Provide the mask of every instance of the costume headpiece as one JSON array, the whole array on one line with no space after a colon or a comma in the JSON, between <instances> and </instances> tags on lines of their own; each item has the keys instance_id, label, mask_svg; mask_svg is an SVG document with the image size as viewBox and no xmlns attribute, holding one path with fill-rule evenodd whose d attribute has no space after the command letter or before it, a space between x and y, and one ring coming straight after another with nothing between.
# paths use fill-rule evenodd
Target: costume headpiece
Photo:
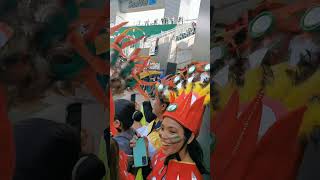
<instances>
[{"instance_id":1,"label":"costume headpiece","mask_svg":"<svg viewBox=\"0 0 320 180\"><path fill-rule=\"evenodd\" d=\"M175 120L181 124L183 126L191 131L196 135L198 135L201 126L202 118L204 110L204 105L203 105L205 97L206 96L198 97L196 95L192 93L187 94L183 93L172 103L169 105L166 111L163 116L164 117L169 117Z\"/></svg>"},{"instance_id":2,"label":"costume headpiece","mask_svg":"<svg viewBox=\"0 0 320 180\"><path fill-rule=\"evenodd\" d=\"M141 50L140 47L134 50L129 57L124 54L123 49L124 49L132 45L137 43L145 37L143 36L136 38L127 35L129 31L134 30L143 31L135 26L130 28L126 28L123 32L116 36L112 36L113 41L110 45L110 48L113 50L111 54L111 68L115 73L111 74L111 79L119 78L124 80L121 82L127 82L121 85L122 87L120 91L125 89L128 87L136 90L145 97L149 96L141 89L141 86L151 86L155 85L155 82L146 82L140 79L140 74L148 72L147 68L152 65L150 63L152 60L150 56L144 56L140 54ZM120 29L128 22L124 22L111 28L110 33L112 35L116 32L121 30Z\"/></svg>"},{"instance_id":3,"label":"costume headpiece","mask_svg":"<svg viewBox=\"0 0 320 180\"><path fill-rule=\"evenodd\" d=\"M203 113L205 109L205 105L210 101L210 84L208 84L203 88L201 82L187 82L187 87L185 90L182 86L180 89L181 94L177 93L170 92L170 104L167 109L163 116L164 117L169 117L179 122L181 125L190 130L197 136L199 132L201 125L202 121Z\"/></svg>"}]
</instances>

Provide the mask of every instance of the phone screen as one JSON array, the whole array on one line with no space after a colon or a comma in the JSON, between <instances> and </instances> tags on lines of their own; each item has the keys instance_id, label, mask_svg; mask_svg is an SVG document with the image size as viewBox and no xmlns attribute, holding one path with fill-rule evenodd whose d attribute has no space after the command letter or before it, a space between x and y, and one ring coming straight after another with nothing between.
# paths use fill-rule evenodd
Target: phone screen
<instances>
[{"instance_id":1,"label":"phone screen","mask_svg":"<svg viewBox=\"0 0 320 180\"><path fill-rule=\"evenodd\" d=\"M136 101L136 94L131 94L131 100L134 104Z\"/></svg>"},{"instance_id":2,"label":"phone screen","mask_svg":"<svg viewBox=\"0 0 320 180\"><path fill-rule=\"evenodd\" d=\"M134 165L136 167L140 167L147 166L148 164L148 159L146 145L144 139L145 138L140 138L136 141L136 145L133 149Z\"/></svg>"}]
</instances>

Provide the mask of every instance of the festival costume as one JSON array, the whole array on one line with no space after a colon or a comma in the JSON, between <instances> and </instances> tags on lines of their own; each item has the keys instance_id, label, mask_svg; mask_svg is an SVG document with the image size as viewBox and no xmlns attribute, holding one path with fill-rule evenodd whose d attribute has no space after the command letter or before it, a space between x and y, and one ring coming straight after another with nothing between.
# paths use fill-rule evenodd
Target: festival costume
<instances>
[{"instance_id":1,"label":"festival costume","mask_svg":"<svg viewBox=\"0 0 320 180\"><path fill-rule=\"evenodd\" d=\"M297 136L298 131L302 118L304 112L306 108L302 107L288 113L283 116L273 125L256 145L262 111L262 102L263 94L259 94L242 113L238 117L239 108L239 104L234 102L239 102L239 96L236 91L231 97L225 108L220 115L225 119L218 124L214 128L218 140L216 148L212 157L213 168L214 172L213 177L219 179L291 179L294 175L295 171L298 166L298 161L301 154L299 147ZM266 175L265 168L271 168L267 177ZM280 142L275 146L272 144L276 142ZM286 129L286 134L282 133ZM251 168L256 168L255 172ZM289 125L291 128L287 129Z\"/></svg>"},{"instance_id":2,"label":"festival costume","mask_svg":"<svg viewBox=\"0 0 320 180\"><path fill-rule=\"evenodd\" d=\"M119 179L122 180L133 180L136 178L130 173L128 173L128 155L122 151L119 151L119 177L120 175Z\"/></svg>"},{"instance_id":3,"label":"festival costume","mask_svg":"<svg viewBox=\"0 0 320 180\"><path fill-rule=\"evenodd\" d=\"M273 73L271 80L266 83L260 95L258 93L262 86L262 79L258 72L252 73L256 76L246 76L245 83L250 82L249 86L240 89L239 92L235 91L230 97L223 109L216 112L212 124L212 129L215 134L217 139L215 149L211 158L211 166L213 173L213 179L237 179L242 180L265 179L286 180L296 179L297 173L301 162L302 150L299 141L301 136L309 135L319 123L319 116L317 110L320 106L317 100L311 101L312 97L318 96L319 72L318 68L309 78L298 84L288 75L287 70L292 69L292 65L297 65L296 59L291 59L296 53L294 47L290 43L291 52L289 61L284 63L276 64L272 63L276 61L271 60L271 69ZM274 8L267 8L278 22L277 30L284 32L290 32L301 33L302 30L306 31L305 25L300 28L294 13L304 11L308 8L312 9L312 4L319 1L300 1L291 5L283 4ZM275 115L275 122L269 122L270 127L264 133L259 134L266 109L267 106ZM310 34L302 32L303 38L310 39ZM317 49L311 49L311 62L314 54L318 51ZM263 35L270 34L270 30L259 37L254 37L260 40ZM252 112L251 116L242 119L248 112ZM286 49L281 48L277 51L282 51L287 52ZM318 32L318 28L312 30ZM256 94L257 98L251 98ZM265 12L264 17L269 15ZM281 62L280 58L276 63ZM271 37L271 41L276 40ZM250 102L248 106L246 100Z\"/></svg>"},{"instance_id":4,"label":"festival costume","mask_svg":"<svg viewBox=\"0 0 320 180\"><path fill-rule=\"evenodd\" d=\"M201 89L198 84L189 82L193 88L188 91L188 87L179 95L173 95L174 92L170 92L170 104L167 109L163 116L164 117L169 117L180 123L183 126L191 131L196 136L198 135L201 126L205 100L209 95L210 85L208 84L205 88ZM166 180L187 179L202 179L202 176L195 164L179 161L173 160L169 160L168 165L165 165L164 163L166 156L161 150L161 148L152 161L152 165L153 169L151 173L148 177L149 180L166 179Z\"/></svg>"},{"instance_id":5,"label":"festival costume","mask_svg":"<svg viewBox=\"0 0 320 180\"><path fill-rule=\"evenodd\" d=\"M203 82L207 80L208 72L210 70L207 63L197 62L191 64L191 72L188 68L180 72L178 80L174 78L179 75L173 75L163 78L160 83L154 82L146 82L141 79L142 75L148 73L149 62L153 60L148 56L140 55L141 48L135 49L132 54L128 57L123 53L123 49L140 41L143 37L135 39L126 34L131 30L140 30L137 28L129 28L121 34L113 38L111 45L111 50L113 51L111 54L111 69L115 73L111 74L111 78L124 83L120 86L123 86L117 91L113 91L113 93L121 93L122 90L128 87L137 91L146 98L149 98L148 94L141 89L141 86L155 86L157 90L155 95L159 95L161 94L172 102L178 97L180 97L180 101L185 98L189 98L188 104L191 103L192 90L197 89L197 98L200 98L194 103L196 104L191 111L190 108L183 108L184 110L189 111L189 118L193 117L197 119L197 123L196 128L200 129L202 114L202 112L198 112L201 107L203 109L204 100L207 104L210 99L209 93L210 91L210 85L203 84ZM159 134L156 130L160 127L159 125L160 121L157 119L148 124L149 133L148 138L150 142L156 149L160 149L154 156L152 164L156 162L157 166L151 165L153 166L154 172L157 172L158 167L161 168L160 166L164 167L163 161L163 153L161 156L161 146ZM169 163L168 172L166 175L166 179L171 179L177 175L181 174L179 178L185 179L182 170L176 167L188 168L194 172L187 177L197 176L197 179L201 179L200 173L199 173L195 164L176 162L173 161ZM128 173L126 172L127 166L125 154L123 152L119 154L122 157L120 167L121 173L123 177L127 177ZM201 83L192 83L195 72L202 74ZM112 34L126 24L125 22L111 28L110 34ZM187 78L181 75L187 71L188 75ZM171 171L169 170L173 168L180 171L179 172ZM186 121L195 122L193 119L185 119ZM185 95L189 93L189 97ZM111 128L114 124L110 124Z\"/></svg>"}]
</instances>

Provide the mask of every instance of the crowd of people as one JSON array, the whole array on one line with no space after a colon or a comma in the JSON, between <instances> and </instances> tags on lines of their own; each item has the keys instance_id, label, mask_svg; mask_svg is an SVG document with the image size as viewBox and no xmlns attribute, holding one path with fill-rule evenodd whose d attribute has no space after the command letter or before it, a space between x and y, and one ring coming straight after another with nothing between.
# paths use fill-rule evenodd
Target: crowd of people
<instances>
[{"instance_id":1,"label":"crowd of people","mask_svg":"<svg viewBox=\"0 0 320 180\"><path fill-rule=\"evenodd\" d=\"M155 98L146 99L142 103L137 105L128 99L118 99L114 101L114 110L115 112L114 119L111 119L110 125L114 127L113 140L117 142L119 149L119 153L120 159L127 159L125 165L119 166L121 179L129 179L137 176L144 179L158 179L179 177L185 179L191 179L195 177L202 180L202 174L208 174L209 170L203 165L203 155L201 146L196 139L199 134L200 128L202 121L202 115L210 94L209 78L205 79L201 78L199 74L207 74L208 71L203 71L205 64L200 65L195 65L190 67L191 71L194 68L198 69L195 77L187 73L184 74L189 78L195 79L188 83L187 78L183 80L181 72L181 77L176 75L170 79L163 79L155 86L154 90ZM146 142L146 147L149 161L147 166L141 167L142 174L138 174L139 168L133 166L134 158L133 149L138 138L144 138ZM175 167L185 168L185 171L175 172ZM201 91L203 87L207 92Z\"/></svg>"},{"instance_id":2,"label":"crowd of people","mask_svg":"<svg viewBox=\"0 0 320 180\"><path fill-rule=\"evenodd\" d=\"M155 19L152 21L151 22L148 18L148 20L144 21L144 26L156 25L160 25L175 24L184 24L184 18L182 17L174 18L176 17L165 17L160 19ZM142 25L142 22L140 21L138 21L137 25Z\"/></svg>"},{"instance_id":3,"label":"crowd of people","mask_svg":"<svg viewBox=\"0 0 320 180\"><path fill-rule=\"evenodd\" d=\"M143 103L134 102L130 99L126 99L117 97L116 101L111 100L111 110L110 128L112 139L118 145L119 151L111 156L119 156L119 171L117 172L120 179L148 179L152 180L157 179L203 179L203 175L209 174L209 169L204 164L202 145L197 140L203 120L203 114L210 100L210 84L209 80L210 64L203 62L194 62L186 67L181 69L175 74L171 74L156 81L144 81L144 79L138 79L140 74L148 71L148 65L149 58L140 58L138 53L125 58L120 49L112 49L112 53L118 56L113 56L114 60L113 72L119 72L116 74L112 74L110 79L122 86L119 90L111 92L115 95L131 92L138 92L144 99ZM143 166L135 163L139 160L135 152L136 142L144 141L146 153ZM142 86L150 86L153 92L145 92ZM121 45L125 39L122 39L114 44ZM129 64L133 56L135 59L135 64ZM128 60L120 62L119 60L124 58ZM135 85L130 84L134 78ZM123 34L118 37L126 37ZM116 26L115 29L119 28L121 26Z\"/></svg>"},{"instance_id":4,"label":"crowd of people","mask_svg":"<svg viewBox=\"0 0 320 180\"><path fill-rule=\"evenodd\" d=\"M192 28L188 28L187 31L182 33L177 36L176 37L176 41L179 41L186 38L191 36L195 34L196 32L196 24L194 21L192 24Z\"/></svg>"}]
</instances>

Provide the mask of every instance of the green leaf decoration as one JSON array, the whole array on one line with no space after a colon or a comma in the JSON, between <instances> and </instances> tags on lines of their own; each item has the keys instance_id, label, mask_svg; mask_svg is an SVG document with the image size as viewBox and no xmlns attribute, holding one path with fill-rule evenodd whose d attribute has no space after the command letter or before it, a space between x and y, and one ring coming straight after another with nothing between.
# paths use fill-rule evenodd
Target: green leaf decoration
<instances>
[{"instance_id":1,"label":"green leaf decoration","mask_svg":"<svg viewBox=\"0 0 320 180\"><path fill-rule=\"evenodd\" d=\"M126 77L130 75L133 68L134 68L135 64L134 62L130 62L122 71L121 69L120 76L122 77Z\"/></svg>"}]
</instances>

